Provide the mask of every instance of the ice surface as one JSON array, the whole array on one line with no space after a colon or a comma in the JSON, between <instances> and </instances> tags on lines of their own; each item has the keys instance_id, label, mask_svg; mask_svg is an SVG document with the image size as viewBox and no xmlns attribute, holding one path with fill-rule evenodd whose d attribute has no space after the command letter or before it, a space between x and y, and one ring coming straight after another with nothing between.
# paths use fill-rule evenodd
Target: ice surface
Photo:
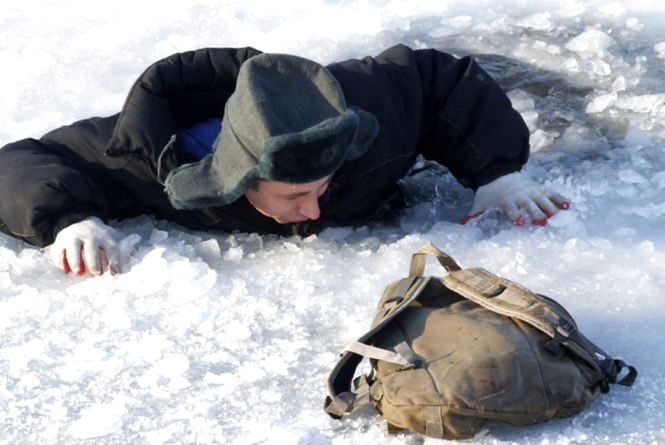
<instances>
[{"instance_id":1,"label":"ice surface","mask_svg":"<svg viewBox=\"0 0 665 445\"><path fill-rule=\"evenodd\" d=\"M149 63L174 52L209 46L253 46L265 51L292 52L324 62L373 54L396 42L474 55L501 82L529 125L534 149L527 172L572 199L572 208L554 217L546 227L513 227L492 213L465 226L456 223L471 205L471 195L443 170L407 185L415 192L411 208L389 225L334 229L306 239L194 233L146 217L119 223L128 264L124 274L90 279L63 275L50 265L47 254L0 235L0 444L367 444L439 443L411 435L388 435L382 420L366 408L340 423L328 418L321 409L327 377L341 347L367 328L383 286L406 272L410 252L431 240L466 266L482 266L556 298L571 311L586 334L605 349L637 366L641 373L635 388L616 387L579 416L526 428L491 424L469 443L504 444L648 444L665 443L665 378L663 374L665 320L665 194L665 84L665 6L653 1L570 0L390 1L233 2L220 0L116 2L28 0L0 5L0 145L25 137L35 137L65 122L118 112L133 81Z\"/></svg>"}]
</instances>

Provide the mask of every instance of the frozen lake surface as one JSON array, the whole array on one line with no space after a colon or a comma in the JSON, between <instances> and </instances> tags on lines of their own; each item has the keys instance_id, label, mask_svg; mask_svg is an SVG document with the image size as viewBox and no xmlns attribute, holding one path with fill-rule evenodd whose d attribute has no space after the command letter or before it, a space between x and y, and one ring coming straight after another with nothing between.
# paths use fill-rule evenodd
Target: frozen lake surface
<instances>
[{"instance_id":1,"label":"frozen lake surface","mask_svg":"<svg viewBox=\"0 0 665 445\"><path fill-rule=\"evenodd\" d=\"M357 228L336 228L306 239L196 233L145 217L118 223L131 259L126 273L92 279L62 275L43 252L0 234L0 443L11 444L406 444L439 443L410 434L388 435L380 417L365 409L338 423L322 412L327 376L342 346L368 328L383 287L407 272L410 252L431 241L466 266L481 266L557 299L573 314L584 333L608 352L635 365L641 373L634 388L615 387L580 415L524 429L491 423L468 444L665 444L665 377L662 371L665 355L665 126L665 6L655 1L419 1L188 1L105 2L30 0L0 5L0 146L81 118L118 112L132 82L148 64L171 53L207 46L253 46L264 51L296 53L324 63L376 53L396 43L474 55L500 81L531 128L533 150L527 172L572 199L572 208L555 216L546 227L515 227L495 215L487 215L464 226L457 223L470 207L472 195L443 170L427 170L405 185L412 191L412 206L391 223Z\"/></svg>"}]
</instances>

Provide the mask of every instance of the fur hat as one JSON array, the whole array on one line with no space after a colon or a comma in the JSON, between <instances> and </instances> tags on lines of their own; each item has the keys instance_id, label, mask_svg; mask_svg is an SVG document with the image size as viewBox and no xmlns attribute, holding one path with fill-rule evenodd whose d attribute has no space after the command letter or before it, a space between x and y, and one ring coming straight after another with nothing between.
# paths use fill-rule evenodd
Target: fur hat
<instances>
[{"instance_id":1,"label":"fur hat","mask_svg":"<svg viewBox=\"0 0 665 445\"><path fill-rule=\"evenodd\" d=\"M226 205L241 197L257 178L292 183L310 182L332 174L346 159L355 159L365 152L378 133L378 122L372 114L356 108L348 108L338 82L326 68L310 60L291 55L275 54L262 54L251 58L240 67L235 90L226 103L221 132L214 144L213 152L197 162L183 165L171 171L165 181L165 188L173 206L179 209L209 207Z\"/></svg>"}]
</instances>

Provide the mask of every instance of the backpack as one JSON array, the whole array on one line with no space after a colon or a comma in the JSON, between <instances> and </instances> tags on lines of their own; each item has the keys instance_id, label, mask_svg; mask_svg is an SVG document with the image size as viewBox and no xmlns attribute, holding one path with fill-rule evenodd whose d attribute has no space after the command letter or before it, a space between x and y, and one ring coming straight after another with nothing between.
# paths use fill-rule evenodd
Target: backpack
<instances>
[{"instance_id":1,"label":"backpack","mask_svg":"<svg viewBox=\"0 0 665 445\"><path fill-rule=\"evenodd\" d=\"M383 293L371 330L346 346L339 361L329 376L325 411L337 420L352 410L358 394L364 385L372 403L387 422L389 432L408 430L434 438L461 439L473 437L487 421L493 420L521 426L573 415L580 412L602 393L608 392L610 384L632 385L638 375L635 368L612 358L582 334L570 314L557 302L480 268L463 269L449 256L430 244L413 253L409 276L389 285ZM442 277L423 276L427 255L433 255L448 273ZM368 357L373 368L369 375L358 377L360 388L350 389L357 366L364 357Z\"/></svg>"}]
</instances>

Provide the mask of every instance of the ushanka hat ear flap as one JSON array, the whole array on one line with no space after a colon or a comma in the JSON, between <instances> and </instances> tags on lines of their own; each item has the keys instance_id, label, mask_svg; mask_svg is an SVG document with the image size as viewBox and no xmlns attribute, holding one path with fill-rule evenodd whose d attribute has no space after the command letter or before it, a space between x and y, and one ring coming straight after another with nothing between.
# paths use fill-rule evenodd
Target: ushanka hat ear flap
<instances>
[{"instance_id":1,"label":"ushanka hat ear flap","mask_svg":"<svg viewBox=\"0 0 665 445\"><path fill-rule=\"evenodd\" d=\"M344 161L357 158L367 151L379 131L378 121L371 113L355 108L347 108L343 94L336 80L328 70L315 62L290 55L263 54L250 59L242 65L235 90L227 102L220 135L215 143L213 153L196 163L186 164L171 171L165 180L165 189L174 207L180 209L220 206L229 204L242 196L257 178L292 183L310 182L333 173Z\"/></svg>"}]
</instances>

